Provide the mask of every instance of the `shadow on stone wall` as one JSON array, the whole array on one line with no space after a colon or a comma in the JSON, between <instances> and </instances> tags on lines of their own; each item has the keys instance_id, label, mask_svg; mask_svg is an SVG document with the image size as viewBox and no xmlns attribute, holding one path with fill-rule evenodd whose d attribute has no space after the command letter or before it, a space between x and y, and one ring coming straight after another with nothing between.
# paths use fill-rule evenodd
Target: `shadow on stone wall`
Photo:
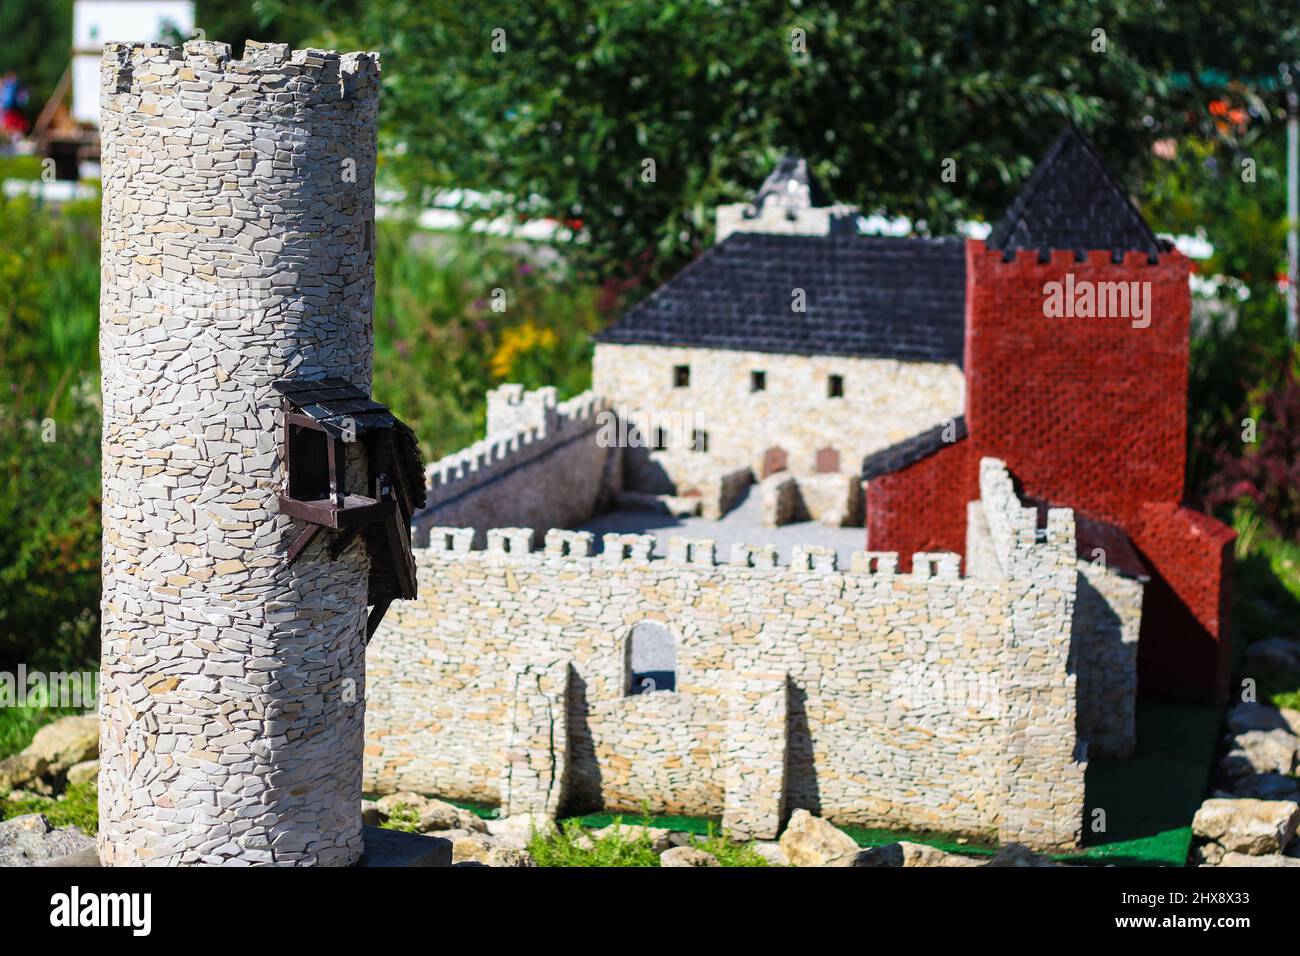
<instances>
[{"instance_id":1,"label":"shadow on stone wall","mask_svg":"<svg viewBox=\"0 0 1300 956\"><path fill-rule=\"evenodd\" d=\"M602 809L602 774L596 755L588 718L587 683L575 669L570 666L568 694L568 731L567 778L561 801L561 815L572 815L592 812Z\"/></svg>"},{"instance_id":2,"label":"shadow on stone wall","mask_svg":"<svg viewBox=\"0 0 1300 956\"><path fill-rule=\"evenodd\" d=\"M813 740L806 711L807 693L794 682L789 685L787 741L787 796L783 815L787 816L795 809L805 809L818 817L822 813L820 792L815 771Z\"/></svg>"}]
</instances>

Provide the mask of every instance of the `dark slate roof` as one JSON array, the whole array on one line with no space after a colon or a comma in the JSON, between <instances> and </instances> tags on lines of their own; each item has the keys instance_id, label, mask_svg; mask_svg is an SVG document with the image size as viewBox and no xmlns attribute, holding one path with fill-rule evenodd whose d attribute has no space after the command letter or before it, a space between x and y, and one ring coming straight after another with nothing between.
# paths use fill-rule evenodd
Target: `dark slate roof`
<instances>
[{"instance_id":1,"label":"dark slate roof","mask_svg":"<svg viewBox=\"0 0 1300 956\"><path fill-rule=\"evenodd\" d=\"M1118 253L1135 249L1153 256L1168 247L1160 242L1105 166L1093 147L1080 131L1072 125L1066 128L1041 160L1002 218L995 224L986 241L987 247L1011 252L1018 249L1051 250L1109 250Z\"/></svg>"},{"instance_id":2,"label":"dark slate roof","mask_svg":"<svg viewBox=\"0 0 1300 956\"><path fill-rule=\"evenodd\" d=\"M761 208L767 197L773 195L780 197L788 196L791 191L791 182L798 187L807 188L811 207L822 207L831 205L830 198L814 175L810 171L807 163L803 158L793 155L786 155L776 165L761 186L754 199L754 205Z\"/></svg>"},{"instance_id":3,"label":"dark slate roof","mask_svg":"<svg viewBox=\"0 0 1300 956\"><path fill-rule=\"evenodd\" d=\"M391 428L396 422L387 407L370 399L366 392L343 379L302 380L286 379L273 382L272 387L303 413L317 422L327 432L337 437L347 431L350 422L353 433L359 434L373 428Z\"/></svg>"},{"instance_id":4,"label":"dark slate roof","mask_svg":"<svg viewBox=\"0 0 1300 956\"><path fill-rule=\"evenodd\" d=\"M396 460L397 472L405 483L406 491L411 500L412 507L411 512L405 515L408 524L414 513L425 507L427 490L423 462L418 439L414 431L402 421L395 419L395 430L394 437L397 447Z\"/></svg>"},{"instance_id":5,"label":"dark slate roof","mask_svg":"<svg viewBox=\"0 0 1300 956\"><path fill-rule=\"evenodd\" d=\"M867 456L862 463L862 480L868 480L901 470L925 458L946 446L963 440L968 434L964 416L958 416L953 421L953 441L946 440L944 433L948 427L948 423L942 423L893 445Z\"/></svg>"},{"instance_id":6,"label":"dark slate roof","mask_svg":"<svg viewBox=\"0 0 1300 956\"><path fill-rule=\"evenodd\" d=\"M964 342L965 258L963 241L836 235L819 236L734 233L699 257L597 337L600 342L684 346L768 352L878 357L962 364ZM792 312L792 291L805 290L806 311Z\"/></svg>"}]
</instances>

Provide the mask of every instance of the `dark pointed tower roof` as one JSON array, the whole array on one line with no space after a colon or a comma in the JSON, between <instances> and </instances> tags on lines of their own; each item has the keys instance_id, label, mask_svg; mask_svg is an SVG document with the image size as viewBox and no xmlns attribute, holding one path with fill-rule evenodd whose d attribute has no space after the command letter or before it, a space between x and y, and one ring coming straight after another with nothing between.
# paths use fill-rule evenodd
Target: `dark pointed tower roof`
<instances>
[{"instance_id":1,"label":"dark pointed tower roof","mask_svg":"<svg viewBox=\"0 0 1300 956\"><path fill-rule=\"evenodd\" d=\"M789 153L779 161L765 180L755 196L754 205L761 209L768 196L777 196L784 205L801 205L797 198L807 194L810 207L823 207L831 205L831 200L809 168L805 159Z\"/></svg>"},{"instance_id":2,"label":"dark pointed tower roof","mask_svg":"<svg viewBox=\"0 0 1300 956\"><path fill-rule=\"evenodd\" d=\"M1117 253L1134 250L1153 256L1166 249L1107 169L1090 142L1074 125L1067 126L1040 162L1001 219L994 225L985 245L1008 253L1018 249L1107 250Z\"/></svg>"}]
</instances>

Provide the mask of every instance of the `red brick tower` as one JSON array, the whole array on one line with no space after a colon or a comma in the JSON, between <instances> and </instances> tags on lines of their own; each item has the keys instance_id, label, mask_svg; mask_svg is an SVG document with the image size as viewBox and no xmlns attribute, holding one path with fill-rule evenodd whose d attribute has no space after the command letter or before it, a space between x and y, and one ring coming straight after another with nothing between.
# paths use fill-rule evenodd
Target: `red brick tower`
<instances>
[{"instance_id":1,"label":"red brick tower","mask_svg":"<svg viewBox=\"0 0 1300 956\"><path fill-rule=\"evenodd\" d=\"M1190 309L1188 260L1158 241L1079 132L1071 127L1059 138L986 242L968 242L966 285L966 438L942 444L899 469L868 479L868 541L873 550L964 550L965 503L977 496L977 462L986 455L1005 459L1027 495L1118 526L1128 536L1151 578L1146 590L1139 654L1140 692L1145 696L1222 701L1227 694L1233 532L1214 519L1183 506Z\"/></svg>"}]
</instances>

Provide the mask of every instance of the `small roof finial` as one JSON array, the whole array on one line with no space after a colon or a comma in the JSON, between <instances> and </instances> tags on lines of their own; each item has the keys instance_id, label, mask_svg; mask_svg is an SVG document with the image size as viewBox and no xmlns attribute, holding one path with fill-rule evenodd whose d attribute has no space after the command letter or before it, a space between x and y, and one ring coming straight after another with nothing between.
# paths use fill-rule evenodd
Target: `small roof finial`
<instances>
[{"instance_id":1,"label":"small roof finial","mask_svg":"<svg viewBox=\"0 0 1300 956\"><path fill-rule=\"evenodd\" d=\"M793 209L831 206L830 199L810 170L806 160L794 154L787 154L779 160L758 191L754 200L755 208L761 210L767 201L771 199L781 205Z\"/></svg>"}]
</instances>

